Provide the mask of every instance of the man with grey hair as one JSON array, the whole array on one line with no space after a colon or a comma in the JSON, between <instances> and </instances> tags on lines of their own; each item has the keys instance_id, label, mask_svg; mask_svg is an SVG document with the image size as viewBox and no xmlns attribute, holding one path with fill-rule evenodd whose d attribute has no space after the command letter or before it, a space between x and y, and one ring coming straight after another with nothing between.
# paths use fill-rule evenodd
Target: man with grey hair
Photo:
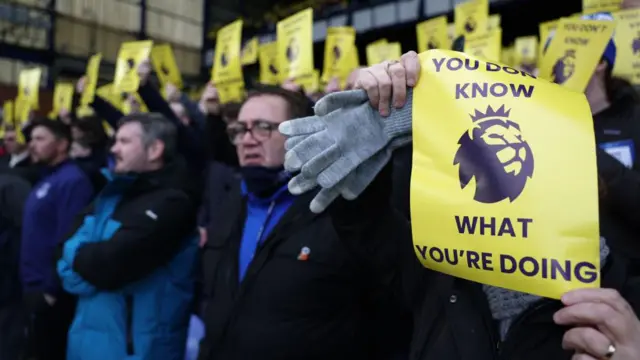
<instances>
[{"instance_id":1,"label":"man with grey hair","mask_svg":"<svg viewBox=\"0 0 640 360\"><path fill-rule=\"evenodd\" d=\"M189 182L185 168L176 153L176 127L161 115L151 113L125 116L120 122L112 150L115 157L115 165L112 171L104 171L108 183L87 212L80 218L76 227L60 249L57 265L57 270L65 290L79 297L75 317L69 333L68 359L103 360L131 358L150 359L182 359L184 355L194 283L194 274L198 250L196 228L197 197L183 186Z\"/></svg>"}]
</instances>

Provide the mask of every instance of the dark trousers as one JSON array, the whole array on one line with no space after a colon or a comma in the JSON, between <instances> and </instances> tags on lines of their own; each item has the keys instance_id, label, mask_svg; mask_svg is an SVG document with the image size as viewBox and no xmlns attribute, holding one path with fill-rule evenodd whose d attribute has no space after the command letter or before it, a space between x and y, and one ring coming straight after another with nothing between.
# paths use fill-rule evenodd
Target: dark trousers
<instances>
[{"instance_id":1,"label":"dark trousers","mask_svg":"<svg viewBox=\"0 0 640 360\"><path fill-rule=\"evenodd\" d=\"M26 334L27 318L22 301L14 301L0 306L0 359L5 360L19 360L23 358L26 342Z\"/></svg>"},{"instance_id":2,"label":"dark trousers","mask_svg":"<svg viewBox=\"0 0 640 360\"><path fill-rule=\"evenodd\" d=\"M67 336L75 311L75 300L67 295L61 295L54 304L53 306L48 305L41 294L36 294L40 296L31 295L28 301L30 310L30 320L28 334L28 347L29 359L40 360L66 360Z\"/></svg>"}]
</instances>

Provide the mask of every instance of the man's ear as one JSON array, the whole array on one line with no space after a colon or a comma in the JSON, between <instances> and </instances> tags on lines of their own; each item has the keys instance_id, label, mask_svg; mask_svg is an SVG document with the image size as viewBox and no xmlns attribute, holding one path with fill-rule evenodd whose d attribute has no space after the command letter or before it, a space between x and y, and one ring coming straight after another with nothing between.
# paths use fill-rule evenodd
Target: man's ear
<instances>
[{"instance_id":1,"label":"man's ear","mask_svg":"<svg viewBox=\"0 0 640 360\"><path fill-rule=\"evenodd\" d=\"M147 155L150 161L154 162L157 161L161 160L163 156L165 148L165 144L161 141L160 140L156 140L148 147L147 151Z\"/></svg>"}]
</instances>

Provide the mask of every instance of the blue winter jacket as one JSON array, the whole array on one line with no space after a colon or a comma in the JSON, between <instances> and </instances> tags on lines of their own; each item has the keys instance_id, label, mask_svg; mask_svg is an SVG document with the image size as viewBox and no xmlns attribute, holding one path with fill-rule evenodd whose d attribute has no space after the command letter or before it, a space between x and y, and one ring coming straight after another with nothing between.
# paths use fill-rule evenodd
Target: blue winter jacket
<instances>
[{"instance_id":1,"label":"blue winter jacket","mask_svg":"<svg viewBox=\"0 0 640 360\"><path fill-rule=\"evenodd\" d=\"M107 174L109 181L76 231L65 243L57 268L64 289L78 296L78 303L75 317L69 332L67 360L182 360L184 356L193 292L198 247L195 232L195 214L197 206L189 202L187 196L179 190L160 185L156 178L151 181L137 177L115 177Z\"/></svg>"}]
</instances>

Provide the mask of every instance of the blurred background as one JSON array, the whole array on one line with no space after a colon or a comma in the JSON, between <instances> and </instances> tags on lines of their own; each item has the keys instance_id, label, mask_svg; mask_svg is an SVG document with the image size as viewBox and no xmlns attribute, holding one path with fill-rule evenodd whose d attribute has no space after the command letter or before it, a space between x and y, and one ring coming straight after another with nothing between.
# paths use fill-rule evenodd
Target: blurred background
<instances>
[{"instance_id":1,"label":"blurred background","mask_svg":"<svg viewBox=\"0 0 640 360\"><path fill-rule=\"evenodd\" d=\"M314 7L314 25L313 29L315 66L321 70L327 26L353 26L357 33L356 41L361 59L365 59L365 45L382 37L402 43L402 52L415 49L416 39L415 24L421 21L446 13L452 22L454 6L464 0L275 0L63 0L0 0L0 99L10 99L15 97L18 75L21 70L36 65L43 68L41 100L49 104L54 81L75 80L84 74L88 57L100 51L103 55L100 71L102 81L107 82L113 78L115 60L121 43L139 39L150 39L171 44L178 64L187 86L200 86L209 80L216 32L221 27L239 18L244 20L243 39L258 35L261 42L275 40L275 22L308 7ZM501 13L504 45L508 45L518 36L538 34L538 23L581 11L582 2L578 0L495 0L490 2L491 14ZM243 70L254 74L259 70L255 64Z\"/></svg>"}]
</instances>

